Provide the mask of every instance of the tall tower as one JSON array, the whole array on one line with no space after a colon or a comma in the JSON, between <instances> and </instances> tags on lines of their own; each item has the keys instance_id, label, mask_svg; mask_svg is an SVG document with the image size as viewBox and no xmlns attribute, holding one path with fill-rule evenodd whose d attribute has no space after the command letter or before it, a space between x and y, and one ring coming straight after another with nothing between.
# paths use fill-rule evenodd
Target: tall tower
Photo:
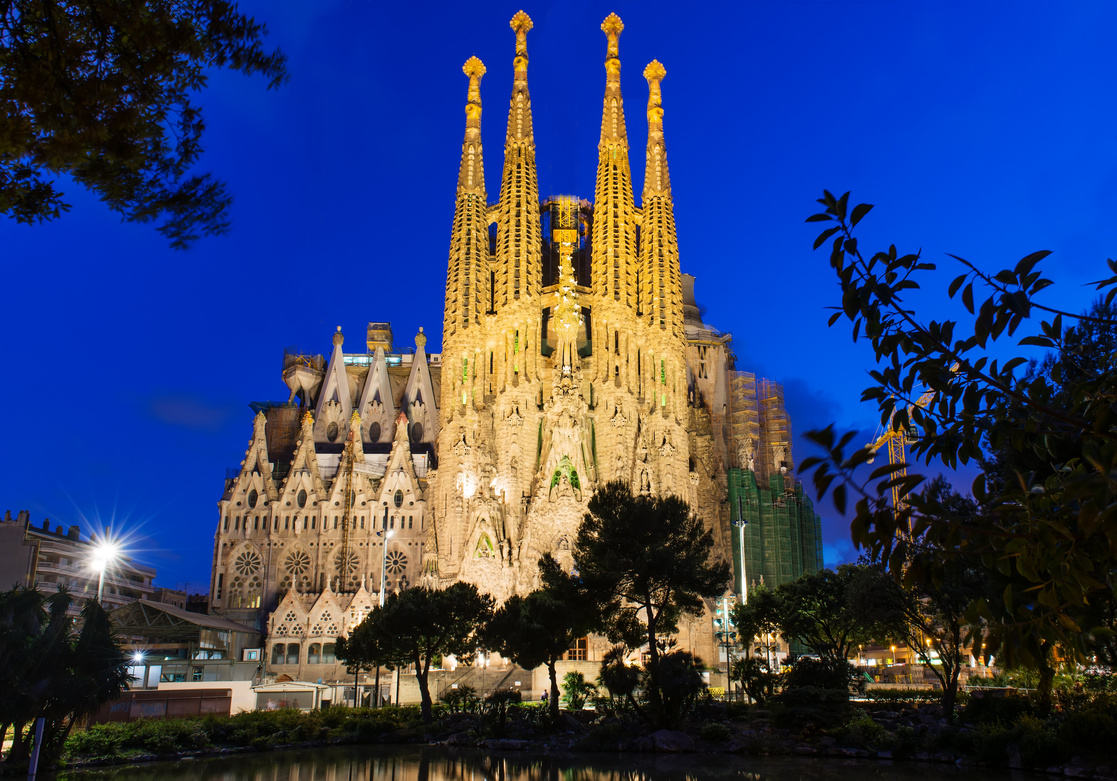
<instances>
[{"instance_id":1,"label":"tall tower","mask_svg":"<svg viewBox=\"0 0 1117 781\"><path fill-rule=\"evenodd\" d=\"M490 308L497 311L522 299L534 298L539 294L541 249L540 242L539 201L531 107L527 76L528 65L527 34L534 25L526 12L519 11L509 23L516 34L516 51L514 61L514 80L508 119L504 151L504 163L497 221L497 234L494 305Z\"/></svg>"},{"instance_id":2,"label":"tall tower","mask_svg":"<svg viewBox=\"0 0 1117 781\"><path fill-rule=\"evenodd\" d=\"M632 263L636 256L636 224L628 145L620 83L619 37L624 28L621 19L615 13L609 15L600 26L607 36L606 86L598 151L593 229L592 276L594 294L600 300L611 300L630 307L634 305L633 272Z\"/></svg>"},{"instance_id":3,"label":"tall tower","mask_svg":"<svg viewBox=\"0 0 1117 781\"><path fill-rule=\"evenodd\" d=\"M471 336L480 330L489 299L488 249L486 212L487 208L481 138L481 112L480 80L487 70L477 57L471 57L462 68L469 80L466 108L466 126L459 172L447 275L444 316L443 362L453 368L461 364L462 372L449 372L443 384L443 410L450 412L465 405L474 394L471 377L476 375L476 366L470 367L471 356L466 350ZM453 401L459 398L461 403L454 405Z\"/></svg>"},{"instance_id":4,"label":"tall tower","mask_svg":"<svg viewBox=\"0 0 1117 781\"><path fill-rule=\"evenodd\" d=\"M662 64L654 59L645 69L643 74L649 84L647 153L642 204L642 225L640 263L640 309L653 332L658 329L664 336L680 342L684 339L683 324L681 273L669 174L664 139L661 82L667 72Z\"/></svg>"}]
</instances>

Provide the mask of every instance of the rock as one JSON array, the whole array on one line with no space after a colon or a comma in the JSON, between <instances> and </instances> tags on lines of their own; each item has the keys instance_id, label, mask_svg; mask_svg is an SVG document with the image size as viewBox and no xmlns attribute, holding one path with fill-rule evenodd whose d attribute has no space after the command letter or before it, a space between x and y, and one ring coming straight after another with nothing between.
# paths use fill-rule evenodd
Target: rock
<instances>
[{"instance_id":1,"label":"rock","mask_svg":"<svg viewBox=\"0 0 1117 781\"><path fill-rule=\"evenodd\" d=\"M471 735L466 732L460 732L449 735L444 742L446 745L457 746L473 746L475 741Z\"/></svg>"},{"instance_id":2,"label":"rock","mask_svg":"<svg viewBox=\"0 0 1117 781\"><path fill-rule=\"evenodd\" d=\"M585 730L585 726L575 717L568 713L563 713L559 716L558 723L559 728L568 731L580 732Z\"/></svg>"},{"instance_id":3,"label":"rock","mask_svg":"<svg viewBox=\"0 0 1117 781\"><path fill-rule=\"evenodd\" d=\"M801 744L794 747L794 753L801 755L816 755L820 752L817 747L806 744Z\"/></svg>"},{"instance_id":4,"label":"rock","mask_svg":"<svg viewBox=\"0 0 1117 781\"><path fill-rule=\"evenodd\" d=\"M666 753L680 753L693 752L695 748L694 740L684 732L673 730L659 730L650 736L656 751Z\"/></svg>"},{"instance_id":5,"label":"rock","mask_svg":"<svg viewBox=\"0 0 1117 781\"><path fill-rule=\"evenodd\" d=\"M652 752L655 748L654 742L650 736L643 736L633 740L630 745L632 746L632 750L644 752Z\"/></svg>"},{"instance_id":6,"label":"rock","mask_svg":"<svg viewBox=\"0 0 1117 781\"><path fill-rule=\"evenodd\" d=\"M487 748L501 750L513 750L520 751L528 749L531 745L529 741L514 739L490 739L483 741L482 745Z\"/></svg>"}]
</instances>

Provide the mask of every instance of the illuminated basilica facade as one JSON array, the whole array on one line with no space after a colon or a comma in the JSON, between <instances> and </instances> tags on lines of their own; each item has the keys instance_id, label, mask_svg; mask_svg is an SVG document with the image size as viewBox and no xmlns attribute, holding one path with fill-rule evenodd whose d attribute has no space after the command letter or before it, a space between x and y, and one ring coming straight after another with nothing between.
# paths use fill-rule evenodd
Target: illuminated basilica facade
<instances>
[{"instance_id":1,"label":"illuminated basilica facade","mask_svg":"<svg viewBox=\"0 0 1117 781\"><path fill-rule=\"evenodd\" d=\"M716 555L735 564L734 593L765 578L772 584L787 567L797 575L821 567L818 518L791 476L791 433L779 386L734 370L729 337L703 324L693 298L693 279L681 272L663 127L662 65L655 60L646 67L648 132L640 206L636 206L620 81L620 18L611 14L601 26L607 37L606 78L594 199L540 198L527 72L529 17L521 11L512 20L516 46L499 197L490 203L483 170L481 80L486 67L474 56L463 67L468 80L465 128L447 270L441 354L429 354L421 331L412 350L396 351L388 323L370 323L364 350L346 353L339 328L329 357L285 354L283 377L290 394L285 402L257 403L252 438L241 466L227 475L215 542L212 607L232 619L267 627L270 670L330 677L332 643L376 604L382 591L467 580L500 600L537 586L537 559L549 551L565 564L591 494L607 481L623 480L636 492L683 496L714 534ZM713 661L715 654L708 616L683 626L679 644ZM784 508L778 521L796 527L769 539L759 526L774 515L752 515L738 498L745 495Z\"/></svg>"}]
</instances>

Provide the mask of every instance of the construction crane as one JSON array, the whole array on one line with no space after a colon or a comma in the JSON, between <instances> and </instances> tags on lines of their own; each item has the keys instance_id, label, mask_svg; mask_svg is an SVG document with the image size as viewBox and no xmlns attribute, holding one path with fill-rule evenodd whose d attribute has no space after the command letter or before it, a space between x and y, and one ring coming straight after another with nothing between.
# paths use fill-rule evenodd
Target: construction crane
<instances>
[{"instance_id":1,"label":"construction crane","mask_svg":"<svg viewBox=\"0 0 1117 781\"><path fill-rule=\"evenodd\" d=\"M897 517L908 504L902 496L899 480L907 476L907 444L909 439L906 428L894 429L890 418L888 427L870 446L874 453L887 445L889 461L890 465L900 465L899 469L891 474L891 478L894 482L891 488L892 506ZM922 409L935 397L935 391L928 391L921 395L914 405L908 405L909 421L912 409L916 406Z\"/></svg>"},{"instance_id":2,"label":"construction crane","mask_svg":"<svg viewBox=\"0 0 1117 781\"><path fill-rule=\"evenodd\" d=\"M899 469L891 474L891 478L894 482L891 488L892 503L896 517L907 507L907 503L903 497L901 479L907 476L907 460L908 428L897 429L893 427L891 417L888 427L870 446L874 453L887 444L890 465L900 465ZM911 419L911 413L914 408L926 409L937 392L929 389L921 395L915 403L907 407L909 422ZM956 361L951 367L951 373L958 371L959 365Z\"/></svg>"}]
</instances>

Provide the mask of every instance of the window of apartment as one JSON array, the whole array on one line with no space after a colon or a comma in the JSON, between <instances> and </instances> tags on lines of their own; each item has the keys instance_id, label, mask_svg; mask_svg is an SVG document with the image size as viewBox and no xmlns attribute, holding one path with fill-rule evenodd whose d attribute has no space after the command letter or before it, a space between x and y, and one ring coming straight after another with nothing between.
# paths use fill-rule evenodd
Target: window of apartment
<instances>
[{"instance_id":1,"label":"window of apartment","mask_svg":"<svg viewBox=\"0 0 1117 781\"><path fill-rule=\"evenodd\" d=\"M575 640L571 647L564 653L564 660L569 661L586 661L588 652L588 637L584 636Z\"/></svg>"}]
</instances>

